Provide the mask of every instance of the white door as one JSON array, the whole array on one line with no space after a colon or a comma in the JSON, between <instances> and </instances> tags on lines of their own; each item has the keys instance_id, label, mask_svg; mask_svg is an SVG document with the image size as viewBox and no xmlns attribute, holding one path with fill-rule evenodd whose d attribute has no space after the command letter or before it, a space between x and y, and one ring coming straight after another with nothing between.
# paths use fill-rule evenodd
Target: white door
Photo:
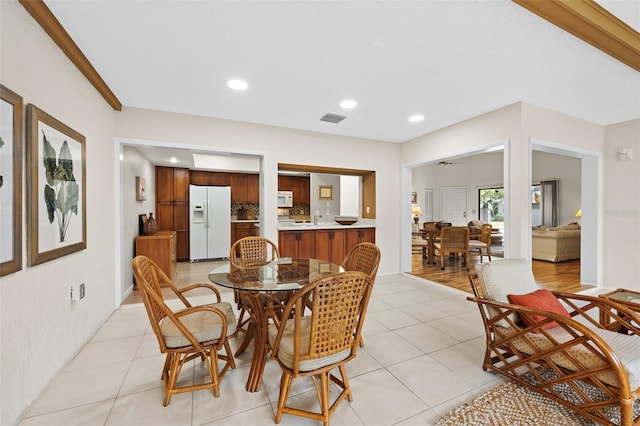
<instances>
[{"instance_id":1,"label":"white door","mask_svg":"<svg viewBox=\"0 0 640 426\"><path fill-rule=\"evenodd\" d=\"M449 222L454 226L462 226L467 225L468 221L467 216L467 187L452 187L450 188L441 188L441 220L445 222Z\"/></svg>"}]
</instances>

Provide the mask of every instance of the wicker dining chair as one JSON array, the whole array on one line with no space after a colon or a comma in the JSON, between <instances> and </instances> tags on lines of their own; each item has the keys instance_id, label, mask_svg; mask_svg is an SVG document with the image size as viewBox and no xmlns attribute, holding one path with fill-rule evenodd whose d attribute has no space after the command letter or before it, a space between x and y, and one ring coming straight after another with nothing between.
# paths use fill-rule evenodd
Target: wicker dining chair
<instances>
[{"instance_id":1,"label":"wicker dining chair","mask_svg":"<svg viewBox=\"0 0 640 426\"><path fill-rule=\"evenodd\" d=\"M259 236L248 236L240 239L233 243L230 249L230 263L232 268L250 268L263 265L278 259L280 256L279 251L275 243L266 238ZM245 351L251 340L252 333L248 333L248 325L250 322L246 304L243 302L241 292L234 288L234 300L239 311L236 329L236 333L240 332L245 333L245 338L243 342L236 352L236 356Z\"/></svg>"},{"instance_id":2,"label":"wicker dining chair","mask_svg":"<svg viewBox=\"0 0 640 426\"><path fill-rule=\"evenodd\" d=\"M487 256L489 261L492 261L491 254L491 242L492 224L482 224L479 236L475 239L471 239L469 242L469 252L475 251L477 250L480 256L480 260L482 264L483 258L483 254Z\"/></svg>"},{"instance_id":3,"label":"wicker dining chair","mask_svg":"<svg viewBox=\"0 0 640 426\"><path fill-rule=\"evenodd\" d=\"M145 256L137 256L131 262L137 286L139 290L153 330L158 341L160 352L167 354L161 377L165 384L165 394L163 405L168 406L173 394L206 389L211 389L215 397L220 396L220 382L229 368L235 368L235 361L227 338L235 333L235 318L232 307L228 302L221 302L219 291L209 284L195 284L179 290L156 264ZM177 382L184 365L195 358L201 358L205 364L209 375L209 382L178 387ZM192 306L182 293L197 288L208 288L216 295L217 303L199 306ZM184 305L184 309L174 311L166 305L161 289L160 282L170 288ZM219 370L218 359L226 361L221 371ZM223 347L226 354L218 354Z\"/></svg>"},{"instance_id":4,"label":"wicker dining chair","mask_svg":"<svg viewBox=\"0 0 640 426\"><path fill-rule=\"evenodd\" d=\"M272 352L271 358L277 360L282 370L282 374L277 412L275 422L280 423L283 414L291 414L322 421L325 426L329 425L330 417L343 399L353 400L344 365L355 357L372 285L371 278L364 272L352 271L339 273L319 280L304 287L293 295L279 317L274 318L274 323L269 325L268 336ZM294 380L301 377L311 377L313 381L320 406L320 412L314 412L286 405ZM339 395L330 403L330 382L335 383L341 390ZM311 300L311 315L304 316L305 308L309 299ZM337 368L340 374L340 378L333 375L331 371ZM316 382L319 376L320 385Z\"/></svg>"},{"instance_id":5,"label":"wicker dining chair","mask_svg":"<svg viewBox=\"0 0 640 426\"><path fill-rule=\"evenodd\" d=\"M370 277L372 286L374 284L376 277L381 257L381 253L379 247L373 243L367 242L356 244L347 254L341 265L345 271L358 271L366 273ZM364 347L364 343L361 336L358 343L362 347Z\"/></svg>"},{"instance_id":6,"label":"wicker dining chair","mask_svg":"<svg viewBox=\"0 0 640 426\"><path fill-rule=\"evenodd\" d=\"M468 267L469 234L469 226L448 226L441 229L440 241L435 242L434 245L435 251L439 253L441 269L445 270L444 261L444 257L448 254L462 257L462 265Z\"/></svg>"}]
</instances>

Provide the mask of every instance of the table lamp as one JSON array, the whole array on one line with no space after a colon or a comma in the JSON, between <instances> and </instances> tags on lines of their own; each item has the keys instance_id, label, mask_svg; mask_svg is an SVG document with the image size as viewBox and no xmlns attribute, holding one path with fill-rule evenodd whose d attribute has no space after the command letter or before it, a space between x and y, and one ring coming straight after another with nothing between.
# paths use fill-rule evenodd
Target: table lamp
<instances>
[{"instance_id":1,"label":"table lamp","mask_svg":"<svg viewBox=\"0 0 640 426\"><path fill-rule=\"evenodd\" d=\"M413 204L411 213L414 215L413 219L415 224L417 225L419 221L419 217L418 215L422 214L422 211L419 205L414 205Z\"/></svg>"}]
</instances>

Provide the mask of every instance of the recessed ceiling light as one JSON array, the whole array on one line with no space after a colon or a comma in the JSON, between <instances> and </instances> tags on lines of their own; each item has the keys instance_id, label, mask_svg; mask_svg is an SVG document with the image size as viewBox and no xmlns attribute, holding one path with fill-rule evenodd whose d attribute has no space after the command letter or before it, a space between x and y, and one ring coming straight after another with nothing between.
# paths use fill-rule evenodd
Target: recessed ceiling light
<instances>
[{"instance_id":1,"label":"recessed ceiling light","mask_svg":"<svg viewBox=\"0 0 640 426\"><path fill-rule=\"evenodd\" d=\"M172 163L177 163L177 161L178 161L176 157L172 157L168 160Z\"/></svg>"},{"instance_id":2,"label":"recessed ceiling light","mask_svg":"<svg viewBox=\"0 0 640 426\"><path fill-rule=\"evenodd\" d=\"M409 121L412 122L419 122L424 120L424 116L422 115L414 115L410 117L409 116Z\"/></svg>"},{"instance_id":3,"label":"recessed ceiling light","mask_svg":"<svg viewBox=\"0 0 640 426\"><path fill-rule=\"evenodd\" d=\"M345 100L340 103L340 106L345 109L351 109L357 106L357 102L353 100Z\"/></svg>"},{"instance_id":4,"label":"recessed ceiling light","mask_svg":"<svg viewBox=\"0 0 640 426\"><path fill-rule=\"evenodd\" d=\"M227 82L228 86L233 89L238 90L244 90L248 88L248 84L245 81L237 79L232 79Z\"/></svg>"}]
</instances>

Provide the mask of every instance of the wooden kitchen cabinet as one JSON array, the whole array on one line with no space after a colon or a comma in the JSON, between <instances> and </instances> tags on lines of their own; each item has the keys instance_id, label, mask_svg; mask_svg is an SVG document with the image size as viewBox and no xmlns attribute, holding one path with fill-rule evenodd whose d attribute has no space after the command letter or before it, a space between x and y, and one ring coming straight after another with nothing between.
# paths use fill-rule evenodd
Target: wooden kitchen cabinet
<instances>
[{"instance_id":1,"label":"wooden kitchen cabinet","mask_svg":"<svg viewBox=\"0 0 640 426\"><path fill-rule=\"evenodd\" d=\"M293 180L293 188L294 204L299 204L310 205L310 178L307 176L296 176Z\"/></svg>"},{"instance_id":2,"label":"wooden kitchen cabinet","mask_svg":"<svg viewBox=\"0 0 640 426\"><path fill-rule=\"evenodd\" d=\"M260 176L257 174L247 174L247 203L259 205L260 201Z\"/></svg>"},{"instance_id":3,"label":"wooden kitchen cabinet","mask_svg":"<svg viewBox=\"0 0 640 426\"><path fill-rule=\"evenodd\" d=\"M368 242L375 243L375 228L354 228L346 230L346 254L356 245L362 242Z\"/></svg>"},{"instance_id":4,"label":"wooden kitchen cabinet","mask_svg":"<svg viewBox=\"0 0 640 426\"><path fill-rule=\"evenodd\" d=\"M155 170L156 188L156 214L159 227L160 230L176 232L176 255L178 260L189 260L189 185L190 181L188 169L156 166Z\"/></svg>"},{"instance_id":5,"label":"wooden kitchen cabinet","mask_svg":"<svg viewBox=\"0 0 640 426\"><path fill-rule=\"evenodd\" d=\"M259 236L258 229L255 222L231 222L231 244L235 243L239 239L250 236Z\"/></svg>"},{"instance_id":6,"label":"wooden kitchen cabinet","mask_svg":"<svg viewBox=\"0 0 640 426\"><path fill-rule=\"evenodd\" d=\"M235 173L230 175L231 191L231 204L243 204L247 203L259 205L259 175L255 174L239 174Z\"/></svg>"},{"instance_id":7,"label":"wooden kitchen cabinet","mask_svg":"<svg viewBox=\"0 0 640 426\"><path fill-rule=\"evenodd\" d=\"M231 186L231 177L229 173L223 172L195 171L190 171L190 182L192 185L211 186Z\"/></svg>"},{"instance_id":8,"label":"wooden kitchen cabinet","mask_svg":"<svg viewBox=\"0 0 640 426\"><path fill-rule=\"evenodd\" d=\"M279 175L278 178L278 191L293 191L293 199L294 205L302 204L306 205L310 205L310 201L311 197L310 192L310 180L309 176L301 176Z\"/></svg>"},{"instance_id":9,"label":"wooden kitchen cabinet","mask_svg":"<svg viewBox=\"0 0 640 426\"><path fill-rule=\"evenodd\" d=\"M174 231L158 231L156 234L148 236L138 236L135 240L135 250L136 256L143 255L147 257L157 264L166 275L173 281L176 275L177 247L177 233Z\"/></svg>"},{"instance_id":10,"label":"wooden kitchen cabinet","mask_svg":"<svg viewBox=\"0 0 640 426\"><path fill-rule=\"evenodd\" d=\"M341 264L345 258L346 240L346 231L341 229L315 230L315 258L337 264Z\"/></svg>"},{"instance_id":11,"label":"wooden kitchen cabinet","mask_svg":"<svg viewBox=\"0 0 640 426\"><path fill-rule=\"evenodd\" d=\"M293 183L292 176L286 175L279 175L278 178L278 190L281 191L293 191Z\"/></svg>"},{"instance_id":12,"label":"wooden kitchen cabinet","mask_svg":"<svg viewBox=\"0 0 640 426\"><path fill-rule=\"evenodd\" d=\"M302 231L293 230L289 231L279 231L279 237L278 246L281 257L292 257L315 258L315 231L311 230L307 231Z\"/></svg>"}]
</instances>

